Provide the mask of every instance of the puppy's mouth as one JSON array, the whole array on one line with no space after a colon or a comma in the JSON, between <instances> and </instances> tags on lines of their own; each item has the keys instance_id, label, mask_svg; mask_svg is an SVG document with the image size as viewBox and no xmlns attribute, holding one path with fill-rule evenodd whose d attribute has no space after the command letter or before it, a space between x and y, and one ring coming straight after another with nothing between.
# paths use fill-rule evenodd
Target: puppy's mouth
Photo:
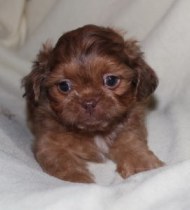
<instances>
[{"instance_id":1,"label":"puppy's mouth","mask_svg":"<svg viewBox=\"0 0 190 210\"><path fill-rule=\"evenodd\" d=\"M85 132L90 132L103 131L108 129L110 125L111 121L112 120L108 119L107 115L101 111L95 110L91 111L82 110L81 109L79 113L75 115L75 119L73 122L73 127L77 127L76 128Z\"/></svg>"},{"instance_id":2,"label":"puppy's mouth","mask_svg":"<svg viewBox=\"0 0 190 210\"><path fill-rule=\"evenodd\" d=\"M85 122L82 122L77 125L77 128L81 130L92 131L100 131L98 130L102 131L104 130L108 127L109 123L108 122L100 121L90 121L86 120Z\"/></svg>"},{"instance_id":3,"label":"puppy's mouth","mask_svg":"<svg viewBox=\"0 0 190 210\"><path fill-rule=\"evenodd\" d=\"M102 133L109 132L112 127L113 127L111 123L104 121L99 121L93 122L87 121L84 123L80 123L77 125L77 129L78 129L83 132L88 133L100 133L98 132Z\"/></svg>"},{"instance_id":4,"label":"puppy's mouth","mask_svg":"<svg viewBox=\"0 0 190 210\"><path fill-rule=\"evenodd\" d=\"M103 116L99 115L95 112L90 110L90 111L82 113L78 119L77 127L82 130L102 130L106 128L109 124L107 121L108 120L105 120Z\"/></svg>"}]
</instances>

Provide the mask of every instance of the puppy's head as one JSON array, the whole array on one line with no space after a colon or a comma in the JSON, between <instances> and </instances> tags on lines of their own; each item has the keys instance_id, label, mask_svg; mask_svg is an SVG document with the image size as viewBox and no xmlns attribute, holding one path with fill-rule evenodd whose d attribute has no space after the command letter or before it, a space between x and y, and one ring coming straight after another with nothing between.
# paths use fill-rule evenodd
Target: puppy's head
<instances>
[{"instance_id":1,"label":"puppy's head","mask_svg":"<svg viewBox=\"0 0 190 210\"><path fill-rule=\"evenodd\" d=\"M122 36L110 28L99 27L91 24L64 34L60 38L54 48L45 46L38 56L34 64L32 72L23 80L27 97L31 103L42 104L46 99L52 110L63 124L85 130L92 131L101 131L122 120L134 105L148 97L155 89L158 83L157 78L154 72L146 63L143 58L142 54L136 41L132 40L125 41Z\"/></svg>"}]
</instances>

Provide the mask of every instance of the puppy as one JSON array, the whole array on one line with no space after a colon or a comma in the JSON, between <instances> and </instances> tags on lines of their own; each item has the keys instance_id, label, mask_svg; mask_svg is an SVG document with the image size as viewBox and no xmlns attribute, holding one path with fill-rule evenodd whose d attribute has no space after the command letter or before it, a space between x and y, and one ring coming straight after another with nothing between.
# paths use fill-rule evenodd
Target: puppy
<instances>
[{"instance_id":1,"label":"puppy","mask_svg":"<svg viewBox=\"0 0 190 210\"><path fill-rule=\"evenodd\" d=\"M93 25L88 25L66 33L62 35L54 47L46 44L39 53L33 65L32 71L23 79L22 83L25 89L25 94L27 105L28 124L35 137L34 153L37 160L43 169L49 174L64 180L74 182L90 183L94 182L93 176L89 171L87 165L89 161L100 163L108 158L115 162L117 167L117 172L124 178L139 172L159 167L164 164L148 149L147 142L147 133L144 121L146 102L148 98L154 91L158 84L158 80L154 72L147 64L144 60L142 53L136 41L132 40L124 40L122 36L112 29Z\"/></svg>"}]
</instances>

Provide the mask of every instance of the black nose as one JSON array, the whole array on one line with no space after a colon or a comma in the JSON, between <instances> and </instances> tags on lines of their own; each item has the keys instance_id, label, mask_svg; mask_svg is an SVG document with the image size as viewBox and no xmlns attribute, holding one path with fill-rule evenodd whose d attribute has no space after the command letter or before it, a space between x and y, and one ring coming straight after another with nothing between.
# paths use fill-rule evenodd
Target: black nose
<instances>
[{"instance_id":1,"label":"black nose","mask_svg":"<svg viewBox=\"0 0 190 210\"><path fill-rule=\"evenodd\" d=\"M92 114L92 113L95 108L97 104L97 101L95 100L89 100L87 101L83 101L82 106L88 113Z\"/></svg>"}]
</instances>

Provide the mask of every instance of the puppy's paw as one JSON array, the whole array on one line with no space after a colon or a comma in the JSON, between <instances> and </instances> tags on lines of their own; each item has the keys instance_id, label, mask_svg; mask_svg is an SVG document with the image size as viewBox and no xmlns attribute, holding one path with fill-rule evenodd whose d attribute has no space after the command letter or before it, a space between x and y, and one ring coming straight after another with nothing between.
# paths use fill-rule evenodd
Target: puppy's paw
<instances>
[{"instance_id":1,"label":"puppy's paw","mask_svg":"<svg viewBox=\"0 0 190 210\"><path fill-rule=\"evenodd\" d=\"M118 162L117 170L120 175L124 178L126 178L136 173L137 173L153 169L161 167L165 165L164 163L157 158L154 154L150 153L142 156L129 156L124 158L119 164Z\"/></svg>"},{"instance_id":2,"label":"puppy's paw","mask_svg":"<svg viewBox=\"0 0 190 210\"><path fill-rule=\"evenodd\" d=\"M81 171L81 172L79 171L75 171L75 172L60 174L53 175L63 180L71 182L80 183L94 183L94 181L93 177L90 173L86 173Z\"/></svg>"},{"instance_id":3,"label":"puppy's paw","mask_svg":"<svg viewBox=\"0 0 190 210\"><path fill-rule=\"evenodd\" d=\"M87 174L77 173L79 174L74 174L71 178L71 182L86 183L94 183L94 180L92 176L88 174Z\"/></svg>"}]
</instances>

